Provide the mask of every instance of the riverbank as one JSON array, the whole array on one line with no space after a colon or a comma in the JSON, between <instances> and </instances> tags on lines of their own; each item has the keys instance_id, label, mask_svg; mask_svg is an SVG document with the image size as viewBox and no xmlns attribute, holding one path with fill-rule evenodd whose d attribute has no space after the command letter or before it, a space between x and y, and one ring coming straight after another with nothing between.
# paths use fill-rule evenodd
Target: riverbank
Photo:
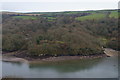
<instances>
[{"instance_id":1,"label":"riverbank","mask_svg":"<svg viewBox=\"0 0 120 80\"><path fill-rule=\"evenodd\" d=\"M114 49L105 48L104 50L104 54L95 55L83 56L65 56L51 57L37 58L25 57L17 56L16 58L15 54L18 52L11 52L7 53L3 52L2 55L2 61L13 62L27 62L25 63L34 62L48 62L52 61L53 62L57 61L72 60L87 59L99 58L103 57L118 56L118 51L112 50Z\"/></svg>"},{"instance_id":2,"label":"riverbank","mask_svg":"<svg viewBox=\"0 0 120 80\"><path fill-rule=\"evenodd\" d=\"M1 54L4 55L2 57L2 61L11 62L23 62L27 63L34 62L53 62L58 61L71 60L76 60L85 59L89 59L98 58L105 57L108 55L104 54L97 55L83 56L64 56L52 57L38 58L22 57L17 57L13 55L17 52L12 52L10 53L5 53Z\"/></svg>"},{"instance_id":3,"label":"riverbank","mask_svg":"<svg viewBox=\"0 0 120 80\"><path fill-rule=\"evenodd\" d=\"M106 56L104 53L103 55L89 56L65 56L55 57L51 57L43 59L30 59L32 60L29 59L21 58L9 56L4 56L2 57L2 61L9 62L23 62L27 63L36 62L55 62L60 61L71 60L75 60L86 59L90 59L99 58L106 57Z\"/></svg>"}]
</instances>

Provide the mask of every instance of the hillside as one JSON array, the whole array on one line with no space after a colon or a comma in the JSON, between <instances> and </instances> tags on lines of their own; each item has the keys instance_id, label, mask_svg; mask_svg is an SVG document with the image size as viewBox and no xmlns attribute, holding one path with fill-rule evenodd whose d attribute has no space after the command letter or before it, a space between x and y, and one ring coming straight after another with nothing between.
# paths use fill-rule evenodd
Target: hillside
<instances>
[{"instance_id":1,"label":"hillside","mask_svg":"<svg viewBox=\"0 0 120 80\"><path fill-rule=\"evenodd\" d=\"M101 10L99 11L78 11L58 12L50 12L30 13L26 13L31 15L27 15L23 13L21 14L23 15L15 15L7 14L3 13L3 42L2 46L3 46L2 50L6 52L10 52L19 51L20 52L19 56L25 55L30 57L34 57L55 56L64 56L68 55L72 56L77 55L96 55L103 54L103 50L102 47L107 47L119 50L117 45L118 35L117 19L118 20L117 10Z\"/></svg>"}]
</instances>

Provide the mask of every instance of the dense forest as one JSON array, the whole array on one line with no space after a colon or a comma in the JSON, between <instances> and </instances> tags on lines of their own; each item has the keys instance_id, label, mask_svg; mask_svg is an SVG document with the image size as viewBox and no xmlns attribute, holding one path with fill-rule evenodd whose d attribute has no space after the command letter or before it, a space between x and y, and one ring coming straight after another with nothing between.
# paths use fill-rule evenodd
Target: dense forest
<instances>
[{"instance_id":1,"label":"dense forest","mask_svg":"<svg viewBox=\"0 0 120 80\"><path fill-rule=\"evenodd\" d=\"M118 11L116 10L100 10L96 11L76 11L56 12L45 12L23 13L26 14L42 14L40 15L20 15L15 13L11 15L9 14L4 14L7 13L11 13L9 12L4 12L2 15L2 27L3 25L2 32L3 36L2 41L2 48L3 52L12 52L16 51L19 52L15 54L20 55L25 55L31 57L35 56L33 57L58 56L71 56L80 55L84 56L91 55L96 55L103 54L103 48L110 48L118 50L120 50L118 47Z\"/></svg>"}]
</instances>

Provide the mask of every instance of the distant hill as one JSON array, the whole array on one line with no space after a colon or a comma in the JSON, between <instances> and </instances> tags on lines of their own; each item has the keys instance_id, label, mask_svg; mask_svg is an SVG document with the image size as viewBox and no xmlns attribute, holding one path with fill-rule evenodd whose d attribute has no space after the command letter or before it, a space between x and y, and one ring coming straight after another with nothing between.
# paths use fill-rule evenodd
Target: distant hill
<instances>
[{"instance_id":1,"label":"distant hill","mask_svg":"<svg viewBox=\"0 0 120 80\"><path fill-rule=\"evenodd\" d=\"M30 14L26 13L22 13L12 12L2 12L3 15L16 16L40 16L42 14L32 14L28 13Z\"/></svg>"}]
</instances>

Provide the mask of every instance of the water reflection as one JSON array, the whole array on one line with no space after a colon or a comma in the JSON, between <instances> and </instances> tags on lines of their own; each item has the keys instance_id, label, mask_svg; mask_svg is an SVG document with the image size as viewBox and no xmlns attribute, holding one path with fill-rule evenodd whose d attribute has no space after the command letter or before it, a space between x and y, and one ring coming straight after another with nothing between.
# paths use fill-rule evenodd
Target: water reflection
<instances>
[{"instance_id":1,"label":"water reflection","mask_svg":"<svg viewBox=\"0 0 120 80\"><path fill-rule=\"evenodd\" d=\"M13 76L21 78L21 77L24 78L117 78L118 76L118 66L117 57L104 57L106 58L92 59L75 60L67 61L53 62L39 63L33 64L19 63L3 62L2 63L2 67L3 73L2 71L3 77L8 76Z\"/></svg>"},{"instance_id":2,"label":"water reflection","mask_svg":"<svg viewBox=\"0 0 120 80\"><path fill-rule=\"evenodd\" d=\"M20 66L18 67L22 66L22 63L20 62L14 62L2 61L9 64L12 64L14 66Z\"/></svg>"},{"instance_id":3,"label":"water reflection","mask_svg":"<svg viewBox=\"0 0 120 80\"><path fill-rule=\"evenodd\" d=\"M44 68L45 69L54 69L58 71L59 72L63 73L74 72L78 71L92 68L93 66L98 64L102 59L103 58L98 58L100 59L91 59L77 60L62 61L60 62L61 61L57 62L51 62L41 63L37 63L33 64L35 63L29 65L29 68L34 69L40 70Z\"/></svg>"}]
</instances>

